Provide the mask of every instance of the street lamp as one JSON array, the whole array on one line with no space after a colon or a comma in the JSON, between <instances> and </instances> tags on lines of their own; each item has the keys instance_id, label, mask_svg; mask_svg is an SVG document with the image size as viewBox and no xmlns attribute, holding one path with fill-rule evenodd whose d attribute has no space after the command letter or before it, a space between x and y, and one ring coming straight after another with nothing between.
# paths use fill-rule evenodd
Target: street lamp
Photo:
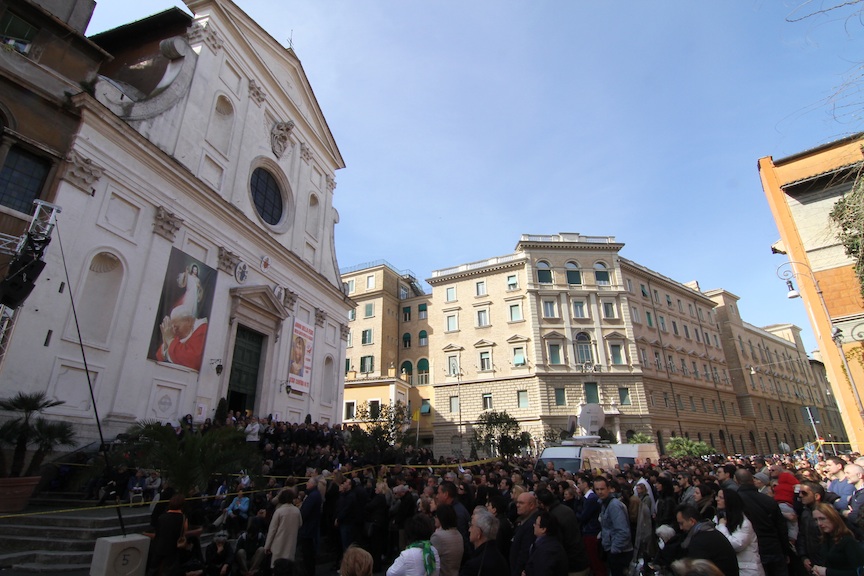
<instances>
[{"instance_id":1,"label":"street lamp","mask_svg":"<svg viewBox=\"0 0 864 576\"><path fill-rule=\"evenodd\" d=\"M826 321L831 325L831 317L824 299L822 290L811 269L807 264L796 261L789 261L779 266L776 272L778 277L785 281L788 290L787 298L793 299L801 296L795 288L791 278L808 278L813 284ZM864 408L853 377L849 367L845 353L842 347L843 341L843 331L837 327L833 327L830 337L837 348L847 377L851 386L857 409L861 418L864 419ZM864 341L864 324L860 324L852 329L852 338L857 341ZM819 324L816 320L812 310L810 310L811 322L820 341L824 342L819 329ZM798 271L799 266L805 268L806 272Z\"/></svg>"}]
</instances>

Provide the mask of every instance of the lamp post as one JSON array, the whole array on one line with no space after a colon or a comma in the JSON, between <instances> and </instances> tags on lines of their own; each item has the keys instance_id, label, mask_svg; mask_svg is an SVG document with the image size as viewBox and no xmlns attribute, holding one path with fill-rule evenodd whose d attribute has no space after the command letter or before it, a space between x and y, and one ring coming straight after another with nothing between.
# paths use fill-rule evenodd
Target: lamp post
<instances>
[{"instance_id":1,"label":"lamp post","mask_svg":"<svg viewBox=\"0 0 864 576\"><path fill-rule=\"evenodd\" d=\"M795 288L791 278L801 279L801 277L808 278L813 284L826 321L831 325L831 317L827 308L822 290L811 269L807 264L796 261L789 261L779 266L776 272L778 277L785 281L788 290L787 297L791 299L800 298L800 294ZM843 331L835 326L831 332L830 337L837 349L847 378L851 387L856 405L860 418L864 421L864 408L842 346L843 342ZM825 342L821 334L813 309L809 310L811 322L816 332L817 337L820 341ZM855 333L861 324L852 329L854 339L859 340ZM864 340L864 330L858 330L861 336L860 340ZM806 272L798 271L799 266L805 268Z\"/></svg>"}]
</instances>

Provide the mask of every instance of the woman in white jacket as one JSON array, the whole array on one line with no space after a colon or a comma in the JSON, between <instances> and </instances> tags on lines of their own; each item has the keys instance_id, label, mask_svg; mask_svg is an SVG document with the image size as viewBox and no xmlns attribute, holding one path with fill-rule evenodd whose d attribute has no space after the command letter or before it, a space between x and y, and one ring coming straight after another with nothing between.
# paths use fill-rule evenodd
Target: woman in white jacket
<instances>
[{"instance_id":1,"label":"woman in white jacket","mask_svg":"<svg viewBox=\"0 0 864 576\"><path fill-rule=\"evenodd\" d=\"M406 521L405 528L406 541L410 542L386 572L386 576L439 576L441 563L439 554L436 548L431 544L430 539L435 529L434 522L430 516L423 514L415 514Z\"/></svg>"},{"instance_id":2,"label":"woman in white jacket","mask_svg":"<svg viewBox=\"0 0 864 576\"><path fill-rule=\"evenodd\" d=\"M744 506L743 501L736 491L722 489L718 492L716 500L718 515L714 520L717 530L723 534L730 542L737 555L740 576L765 576L765 572L760 559L756 534L751 523L744 513Z\"/></svg>"}]
</instances>

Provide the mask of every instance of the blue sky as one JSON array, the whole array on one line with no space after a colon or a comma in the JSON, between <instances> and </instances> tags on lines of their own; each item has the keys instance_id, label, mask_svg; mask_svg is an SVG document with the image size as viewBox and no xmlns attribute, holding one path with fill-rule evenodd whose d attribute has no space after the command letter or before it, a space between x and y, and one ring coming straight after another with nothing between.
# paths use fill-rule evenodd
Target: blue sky
<instances>
[{"instance_id":1,"label":"blue sky","mask_svg":"<svg viewBox=\"0 0 864 576\"><path fill-rule=\"evenodd\" d=\"M856 115L836 116L832 96L858 64L864 30L849 9L794 22L803 0L608 2L578 0L235 0L278 41L292 41L348 167L336 174L337 254L342 267L383 258L425 280L433 270L512 252L521 234L573 233L614 236L626 245L621 255L681 282L697 279L703 289L724 288L740 296L741 315L755 326L791 322L801 326L808 351L816 344L801 301L785 299L786 288L774 273L785 257L771 254L770 247L779 237L760 184L756 163L761 156L784 157L863 129ZM101 0L87 33L97 33L183 3L170 0Z\"/></svg>"}]
</instances>

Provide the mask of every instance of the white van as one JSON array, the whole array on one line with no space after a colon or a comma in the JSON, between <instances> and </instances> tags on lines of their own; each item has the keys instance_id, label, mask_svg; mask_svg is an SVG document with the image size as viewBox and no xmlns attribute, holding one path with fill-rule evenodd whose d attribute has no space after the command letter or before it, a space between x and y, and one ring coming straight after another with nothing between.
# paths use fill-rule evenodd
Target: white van
<instances>
[{"instance_id":1,"label":"white van","mask_svg":"<svg viewBox=\"0 0 864 576\"><path fill-rule=\"evenodd\" d=\"M614 470L618 460L613 450L607 445L589 445L572 440L565 440L561 445L546 447L537 462L536 469L541 477L547 469L547 463L552 462L555 470L564 469L573 473L577 473L581 471L594 471L601 469L608 471Z\"/></svg>"},{"instance_id":2,"label":"white van","mask_svg":"<svg viewBox=\"0 0 864 576\"><path fill-rule=\"evenodd\" d=\"M659 459L659 453L654 443L647 443L645 444L613 444L611 447L617 458L619 465L623 466L624 464L637 465L641 466L646 463L646 459L650 458L653 464L657 464Z\"/></svg>"}]
</instances>

